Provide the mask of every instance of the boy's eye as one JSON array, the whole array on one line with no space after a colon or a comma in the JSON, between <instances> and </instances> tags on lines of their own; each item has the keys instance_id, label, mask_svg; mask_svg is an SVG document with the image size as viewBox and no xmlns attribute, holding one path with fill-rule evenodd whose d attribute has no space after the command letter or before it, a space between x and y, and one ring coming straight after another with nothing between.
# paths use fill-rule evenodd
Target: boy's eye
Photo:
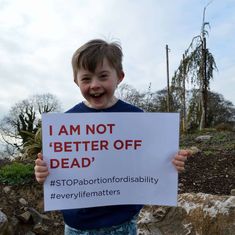
<instances>
[{"instance_id":1,"label":"boy's eye","mask_svg":"<svg viewBox=\"0 0 235 235\"><path fill-rule=\"evenodd\" d=\"M88 81L90 81L90 77L83 77L82 76L81 81L87 82Z\"/></svg>"},{"instance_id":2,"label":"boy's eye","mask_svg":"<svg viewBox=\"0 0 235 235\"><path fill-rule=\"evenodd\" d=\"M101 74L99 77L102 79L106 79L108 76L108 74Z\"/></svg>"}]
</instances>

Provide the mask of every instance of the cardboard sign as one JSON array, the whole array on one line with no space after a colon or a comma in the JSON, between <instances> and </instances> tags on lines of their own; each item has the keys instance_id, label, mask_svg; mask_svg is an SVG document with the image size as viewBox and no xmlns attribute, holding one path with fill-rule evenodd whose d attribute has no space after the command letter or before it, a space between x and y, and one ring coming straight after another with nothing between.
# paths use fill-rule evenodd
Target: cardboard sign
<instances>
[{"instance_id":1,"label":"cardboard sign","mask_svg":"<svg viewBox=\"0 0 235 235\"><path fill-rule=\"evenodd\" d=\"M44 184L44 198L46 211L52 210L65 209L84 208L109 205L132 204L144 204L167 205L173 206L177 204L177 187L178 175L171 161L178 150L179 142L179 114L173 113L75 113L69 114L43 114L42 119L43 149L43 156L48 166L50 174Z\"/></svg>"}]
</instances>

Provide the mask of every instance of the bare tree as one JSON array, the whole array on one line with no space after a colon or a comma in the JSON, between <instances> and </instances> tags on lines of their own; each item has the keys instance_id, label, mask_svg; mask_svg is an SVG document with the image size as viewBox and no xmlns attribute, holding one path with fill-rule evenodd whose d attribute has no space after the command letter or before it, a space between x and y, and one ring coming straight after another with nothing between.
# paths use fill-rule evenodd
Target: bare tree
<instances>
[{"instance_id":1,"label":"bare tree","mask_svg":"<svg viewBox=\"0 0 235 235\"><path fill-rule=\"evenodd\" d=\"M169 97L168 96L167 89L159 90L161 91L153 92L151 89L151 83L150 83L147 90L142 92L137 91L136 89L131 86L127 84L123 84L118 88L117 92L117 96L122 99L130 103L139 107L145 111L148 112L168 112L167 99L169 98L169 101L171 105L171 111L179 111L179 103L178 98L176 94L176 88L172 93L171 92Z\"/></svg>"},{"instance_id":2,"label":"bare tree","mask_svg":"<svg viewBox=\"0 0 235 235\"><path fill-rule=\"evenodd\" d=\"M201 33L200 35L194 37L188 48L185 52L179 66L172 79L172 87L184 87L186 81L190 83L199 88L197 92L200 92L199 107L200 117L201 115L199 127L201 130L207 126L207 119L208 97L208 93L210 86L210 82L213 77L213 72L217 68L214 57L207 47L206 44L206 36L208 33L205 28L209 23L205 21L205 14L206 8L209 4L204 8L203 15L203 19ZM183 93L182 98L183 100Z\"/></svg>"},{"instance_id":3,"label":"bare tree","mask_svg":"<svg viewBox=\"0 0 235 235\"><path fill-rule=\"evenodd\" d=\"M138 91L133 87L132 86L125 83L122 83L118 88L116 92L117 97L136 106L141 107L142 107L143 102L144 98L144 94Z\"/></svg>"},{"instance_id":4,"label":"bare tree","mask_svg":"<svg viewBox=\"0 0 235 235\"><path fill-rule=\"evenodd\" d=\"M0 133L3 140L7 145L9 149L14 149L21 150L23 144L27 141L29 136L27 133L35 133L40 125L41 114L49 112L56 112L61 110L60 102L58 100L54 95L50 94L43 94L41 95L35 95L28 98L17 103L11 108L9 112L0 122Z\"/></svg>"}]
</instances>

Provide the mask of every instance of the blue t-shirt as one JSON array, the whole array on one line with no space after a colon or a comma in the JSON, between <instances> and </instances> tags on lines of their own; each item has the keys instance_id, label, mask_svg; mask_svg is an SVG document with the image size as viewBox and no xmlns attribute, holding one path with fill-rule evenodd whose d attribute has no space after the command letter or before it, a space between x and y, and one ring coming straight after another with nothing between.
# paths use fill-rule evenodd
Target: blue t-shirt
<instances>
[{"instance_id":1,"label":"blue t-shirt","mask_svg":"<svg viewBox=\"0 0 235 235\"><path fill-rule=\"evenodd\" d=\"M80 209L71 209L62 211L65 223L71 227L77 229L83 230L88 229L95 229L104 227L108 227L118 225L132 219L141 209L143 205L119 205L115 206L106 206L90 208ZM101 112L144 112L140 109L121 100L118 100L114 105L106 109L99 110L91 108L87 106L82 102L78 104L65 113L78 113Z\"/></svg>"}]
</instances>

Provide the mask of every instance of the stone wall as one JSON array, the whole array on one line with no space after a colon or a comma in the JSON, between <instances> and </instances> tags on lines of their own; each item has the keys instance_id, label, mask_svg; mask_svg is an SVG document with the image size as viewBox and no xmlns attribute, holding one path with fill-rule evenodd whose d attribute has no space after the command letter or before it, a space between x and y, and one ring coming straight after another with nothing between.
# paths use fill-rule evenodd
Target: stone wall
<instances>
[{"instance_id":1,"label":"stone wall","mask_svg":"<svg viewBox=\"0 0 235 235\"><path fill-rule=\"evenodd\" d=\"M178 196L178 207L146 206L142 209L138 219L138 234L141 235L235 235L235 196L221 196L198 193L185 193ZM33 193L33 185L29 190L31 194L25 192L25 198L20 194L18 190L7 187L3 188L2 196L0 204L0 235L15 235L19 234L32 235L38 234L57 235L63 234L63 219L56 214L46 213L43 212L42 202L38 201L43 197L36 197L38 190Z\"/></svg>"},{"instance_id":2,"label":"stone wall","mask_svg":"<svg viewBox=\"0 0 235 235\"><path fill-rule=\"evenodd\" d=\"M138 235L148 235L152 234L157 235L235 235L235 196L219 196L200 193L197 194L191 193L180 194L178 200L178 207L145 206L143 210L141 211L138 222L139 231Z\"/></svg>"}]
</instances>

